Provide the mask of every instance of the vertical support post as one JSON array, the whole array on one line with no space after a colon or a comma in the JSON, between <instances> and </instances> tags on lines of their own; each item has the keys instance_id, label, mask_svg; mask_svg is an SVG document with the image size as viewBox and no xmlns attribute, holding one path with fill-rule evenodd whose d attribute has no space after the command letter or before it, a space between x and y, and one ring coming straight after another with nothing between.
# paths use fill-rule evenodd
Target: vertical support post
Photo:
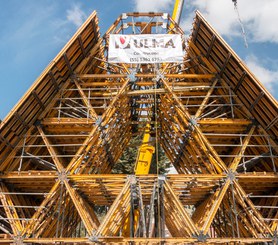
<instances>
[{"instance_id":1,"label":"vertical support post","mask_svg":"<svg viewBox=\"0 0 278 245\"><path fill-rule=\"evenodd\" d=\"M143 231L142 230L143 236L144 237L146 238L147 237L146 234L146 222L145 217L144 206L142 196L140 184L138 181L138 191L139 201L139 205L141 216L140 214L141 219L141 223Z\"/></svg>"},{"instance_id":2,"label":"vertical support post","mask_svg":"<svg viewBox=\"0 0 278 245\"><path fill-rule=\"evenodd\" d=\"M89 88L88 97L88 104L91 105L90 99L91 89L92 88ZM87 120L89 117L89 108L87 108Z\"/></svg>"},{"instance_id":3,"label":"vertical support post","mask_svg":"<svg viewBox=\"0 0 278 245\"><path fill-rule=\"evenodd\" d=\"M164 203L164 183L165 177L163 176L159 176L159 180L158 178L159 184L159 201L158 206L159 204L159 214L158 212L159 218L159 223L160 225L159 230L160 238L165 238L165 220ZM165 242L161 243L164 244L164 243Z\"/></svg>"},{"instance_id":4,"label":"vertical support post","mask_svg":"<svg viewBox=\"0 0 278 245\"><path fill-rule=\"evenodd\" d=\"M272 147L270 143L270 138L269 140L270 136L268 134L267 138L269 147L270 155L273 167L273 171L276 173L277 172L275 163L272 150Z\"/></svg>"},{"instance_id":5,"label":"vertical support post","mask_svg":"<svg viewBox=\"0 0 278 245\"><path fill-rule=\"evenodd\" d=\"M58 216L57 218L56 231L56 236L58 239L59 234L59 230L60 218L60 214L62 202L64 188L64 184L63 180L60 184L60 186L61 184L60 189L59 204L57 212ZM61 232L60 235L62 235Z\"/></svg>"},{"instance_id":6,"label":"vertical support post","mask_svg":"<svg viewBox=\"0 0 278 245\"><path fill-rule=\"evenodd\" d=\"M74 83L76 86L83 102L86 105L87 109L87 113L89 113L89 115L93 118L97 119L98 117L98 116L90 103L89 98L90 97L87 97L79 83L75 80L77 79L73 79Z\"/></svg>"},{"instance_id":7,"label":"vertical support post","mask_svg":"<svg viewBox=\"0 0 278 245\"><path fill-rule=\"evenodd\" d=\"M25 228L22 233L24 235L22 236L28 237L33 233L36 231L39 226L41 221L46 217L47 213L48 212L43 212L43 211L48 204L50 209L50 207L52 207L57 198L57 197L56 193L58 189L60 184L60 180L58 180L53 186L49 192L49 193L40 206L33 215L31 219L31 221Z\"/></svg>"},{"instance_id":8,"label":"vertical support post","mask_svg":"<svg viewBox=\"0 0 278 245\"><path fill-rule=\"evenodd\" d=\"M10 191L7 188L4 183L0 183L0 203L2 203L3 208L7 218L8 221L9 219L9 222L15 236L20 236L22 233L23 228L24 228L20 220L19 216L15 207L14 201L11 197L11 195L7 194ZM6 193L6 194L2 194L5 193Z\"/></svg>"},{"instance_id":9,"label":"vertical support post","mask_svg":"<svg viewBox=\"0 0 278 245\"><path fill-rule=\"evenodd\" d=\"M234 193L234 188L233 181L231 181L231 185L230 183L231 188L233 203L233 211L235 215L236 226L237 232L237 236L239 239L240 235L238 221L238 214L236 206L235 198Z\"/></svg>"},{"instance_id":10,"label":"vertical support post","mask_svg":"<svg viewBox=\"0 0 278 245\"><path fill-rule=\"evenodd\" d=\"M99 222L97 219L97 218L94 213L90 212L88 212L88 210L82 198L80 198L80 197L76 190L69 184L68 179L64 179L63 181L67 191L69 194L73 202L86 229L87 235L88 233L91 237L92 236L94 231L98 228Z\"/></svg>"},{"instance_id":11,"label":"vertical support post","mask_svg":"<svg viewBox=\"0 0 278 245\"><path fill-rule=\"evenodd\" d=\"M39 125L38 124L37 128L43 140L45 145L48 150L53 161L56 167L60 174L62 172L64 168L62 163L60 159L59 159L57 155L58 155L55 148L54 148L52 144L45 134L41 126Z\"/></svg>"},{"instance_id":12,"label":"vertical support post","mask_svg":"<svg viewBox=\"0 0 278 245\"><path fill-rule=\"evenodd\" d=\"M217 79L216 77L208 92L206 95L206 96L202 102L202 103L199 108L195 115L195 118L201 117L200 116L203 112L210 97L218 81L218 77Z\"/></svg>"},{"instance_id":13,"label":"vertical support post","mask_svg":"<svg viewBox=\"0 0 278 245\"><path fill-rule=\"evenodd\" d=\"M226 181L220 190L216 192L217 196L216 195L216 199L213 204L210 210L208 217L207 217L202 229L203 233L206 234L207 234L210 226L217 211L230 184L231 180L228 178L227 177Z\"/></svg>"},{"instance_id":14,"label":"vertical support post","mask_svg":"<svg viewBox=\"0 0 278 245\"><path fill-rule=\"evenodd\" d=\"M24 153L25 151L26 137L27 137L25 133L24 138L22 149L20 161L18 169L18 172L20 172L22 167Z\"/></svg>"},{"instance_id":15,"label":"vertical support post","mask_svg":"<svg viewBox=\"0 0 278 245\"><path fill-rule=\"evenodd\" d=\"M231 106L232 119L233 117L234 119L234 114L233 101L232 94L230 86L229 87L229 95Z\"/></svg>"},{"instance_id":16,"label":"vertical support post","mask_svg":"<svg viewBox=\"0 0 278 245\"><path fill-rule=\"evenodd\" d=\"M230 198L228 198L228 204L230 208L230 212L229 213L231 222L233 223L231 224L234 224L234 220L232 206ZM232 237L235 238L235 234L234 225L231 225L232 233Z\"/></svg>"},{"instance_id":17,"label":"vertical support post","mask_svg":"<svg viewBox=\"0 0 278 245\"><path fill-rule=\"evenodd\" d=\"M130 188L130 218L129 217L130 221L130 237L134 237L135 233L135 218L134 220L135 212L135 207L136 203L135 205L136 195L136 188L135 184L131 181Z\"/></svg>"},{"instance_id":18,"label":"vertical support post","mask_svg":"<svg viewBox=\"0 0 278 245\"><path fill-rule=\"evenodd\" d=\"M148 218L147 223L147 230L146 228L147 232L147 237L151 237L152 220L154 215L153 216L154 211L155 195L157 187L157 183L155 181L154 184L153 189L150 202L150 206Z\"/></svg>"},{"instance_id":19,"label":"vertical support post","mask_svg":"<svg viewBox=\"0 0 278 245\"><path fill-rule=\"evenodd\" d=\"M236 170L241 160L244 156L245 151L253 134L256 127L255 125L253 126L252 126L248 134L245 138L243 142L243 144L241 144L239 151L237 155L234 159L232 163L230 164L229 169L233 171L237 171Z\"/></svg>"}]
</instances>

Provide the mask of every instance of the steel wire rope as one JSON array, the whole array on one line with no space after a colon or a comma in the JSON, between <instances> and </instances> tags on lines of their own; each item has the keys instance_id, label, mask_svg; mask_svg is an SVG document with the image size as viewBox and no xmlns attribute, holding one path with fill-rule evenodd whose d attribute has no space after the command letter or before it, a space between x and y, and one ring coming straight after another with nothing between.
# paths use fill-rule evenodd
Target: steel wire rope
<instances>
[{"instance_id":1,"label":"steel wire rope","mask_svg":"<svg viewBox=\"0 0 278 245\"><path fill-rule=\"evenodd\" d=\"M159 161L158 156L159 152L158 145L158 131L157 122L158 124L157 115L157 83L158 83L160 79L158 74L159 70L159 66L157 65L154 70L154 74L155 72L157 76L153 81L154 81L154 116L155 122L154 126L155 132L155 159L157 175L157 228L158 230L156 236L157 234L159 238L162 238L162 234L161 233L162 229L161 225L161 209L160 204L161 206L160 193L161 187L160 183L159 172Z\"/></svg>"},{"instance_id":2,"label":"steel wire rope","mask_svg":"<svg viewBox=\"0 0 278 245\"><path fill-rule=\"evenodd\" d=\"M159 81L160 80L159 77L158 72L159 74L159 66L160 65L156 64L154 66L154 73L156 74L156 78L154 78L154 109L155 125L154 123L155 135L155 157L157 180L157 215L158 233L158 237L161 238L161 218L160 213L161 215L160 204L160 193L159 193L161 186L160 188L159 171L158 150L158 137L157 118L157 84ZM156 34L158 31L157 25L156 24Z\"/></svg>"},{"instance_id":3,"label":"steel wire rope","mask_svg":"<svg viewBox=\"0 0 278 245\"><path fill-rule=\"evenodd\" d=\"M244 43L245 47L248 48L247 36L245 30L244 25L241 19L239 11L238 6L237 0L232 0L232 1L234 5L234 9L237 15L238 21L240 25L241 31L242 37L243 35Z\"/></svg>"}]
</instances>

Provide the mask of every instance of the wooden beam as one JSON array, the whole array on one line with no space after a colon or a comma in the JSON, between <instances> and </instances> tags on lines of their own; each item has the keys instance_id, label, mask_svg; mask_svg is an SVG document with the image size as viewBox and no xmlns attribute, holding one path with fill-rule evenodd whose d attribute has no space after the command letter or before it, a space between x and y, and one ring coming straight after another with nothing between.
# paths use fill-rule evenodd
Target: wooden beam
<instances>
[{"instance_id":1,"label":"wooden beam","mask_svg":"<svg viewBox=\"0 0 278 245\"><path fill-rule=\"evenodd\" d=\"M90 115L93 119L97 119L98 117L97 113L96 113L88 99L88 98L85 94L80 85L76 80L75 78L74 81L74 82L77 88L79 93L81 96L83 102L86 106L88 109Z\"/></svg>"},{"instance_id":2,"label":"wooden beam","mask_svg":"<svg viewBox=\"0 0 278 245\"><path fill-rule=\"evenodd\" d=\"M33 233L34 234L37 229L42 221L43 221L47 214L48 213L44 211L45 207L48 206L48 208L52 207L57 198L57 193L59 189L61 183L60 182L58 179L51 189L49 193L41 204L40 206L33 215L30 222L28 223L22 233L22 236L26 237L30 237Z\"/></svg>"},{"instance_id":3,"label":"wooden beam","mask_svg":"<svg viewBox=\"0 0 278 245\"><path fill-rule=\"evenodd\" d=\"M198 243L198 238L181 238L177 237L165 238L140 238L142 237L135 238L113 237L96 237L95 240L92 238L75 238L63 237L61 238L23 238L21 242L28 243L51 244L55 243L59 243L66 242L64 243L85 244L92 244L92 242L97 242L101 242L107 244L128 244L133 243L137 245L142 244L150 244L154 245L163 242L170 245L182 244L186 243L190 244L194 243ZM236 243L249 244L273 242L273 238L207 238L206 244L227 244L232 245ZM14 239L9 238L5 238L0 240L0 244L10 244L14 242Z\"/></svg>"},{"instance_id":4,"label":"wooden beam","mask_svg":"<svg viewBox=\"0 0 278 245\"><path fill-rule=\"evenodd\" d=\"M126 217L128 217L129 209L129 207L127 210L127 206L129 206L130 202L130 181L128 178L125 184L115 200L110 208L103 221L96 232L95 236L107 236L116 235L113 233L118 230L120 226L123 222ZM117 226L115 227L113 229L113 226ZM114 223L114 225L111 224Z\"/></svg>"},{"instance_id":5,"label":"wooden beam","mask_svg":"<svg viewBox=\"0 0 278 245\"><path fill-rule=\"evenodd\" d=\"M229 52L223 64L219 73L219 77L221 78L222 77L227 66L229 62L231 57L231 53Z\"/></svg>"},{"instance_id":6,"label":"wooden beam","mask_svg":"<svg viewBox=\"0 0 278 245\"><path fill-rule=\"evenodd\" d=\"M242 145L239 149L237 156L236 156L231 164L230 163L229 169L233 171L233 172L236 171L237 168L243 156L246 149L253 134L255 129L256 129L256 126L252 126L248 134L244 140Z\"/></svg>"},{"instance_id":7,"label":"wooden beam","mask_svg":"<svg viewBox=\"0 0 278 245\"><path fill-rule=\"evenodd\" d=\"M62 171L64 168L63 164L57 156L58 155L59 155L54 147L52 145L54 144L52 144L44 133L42 128L38 124L37 128L49 152L51 157L57 168L59 172L63 172Z\"/></svg>"},{"instance_id":8,"label":"wooden beam","mask_svg":"<svg viewBox=\"0 0 278 245\"><path fill-rule=\"evenodd\" d=\"M262 90L255 99L254 102L250 105L249 110L251 113L253 111L255 107L263 97L265 94Z\"/></svg>"},{"instance_id":9,"label":"wooden beam","mask_svg":"<svg viewBox=\"0 0 278 245\"><path fill-rule=\"evenodd\" d=\"M178 79L176 78L183 79L211 79L216 76L213 74L189 74L185 73L183 74L165 74L164 77L167 78L174 79L172 78ZM83 74L77 76L81 79L100 79L119 78L128 78L128 75L126 74ZM135 74L135 77L140 78L154 78L158 75L154 74L137 74L139 73Z\"/></svg>"},{"instance_id":10,"label":"wooden beam","mask_svg":"<svg viewBox=\"0 0 278 245\"><path fill-rule=\"evenodd\" d=\"M231 126L239 126L237 125L247 126L253 123L252 120L246 119L239 119L221 118L204 118L197 121L199 125L219 125L219 127L226 125Z\"/></svg>"},{"instance_id":11,"label":"wooden beam","mask_svg":"<svg viewBox=\"0 0 278 245\"><path fill-rule=\"evenodd\" d=\"M98 129L99 131L100 124L99 124L94 127L93 128L86 139L82 145L76 153L75 157L73 157L66 170L67 172L69 171L72 173L79 167L83 160L86 155L86 151L87 153L93 145L91 145L93 137L97 131ZM122 95L129 84L129 79L127 79L123 85L119 92L113 99L109 106L104 113L101 118L100 123L104 122L112 116L115 110L114 105L120 96Z\"/></svg>"},{"instance_id":12,"label":"wooden beam","mask_svg":"<svg viewBox=\"0 0 278 245\"><path fill-rule=\"evenodd\" d=\"M216 39L216 37L217 36L213 35L211 41L207 52L206 57L208 59L210 55Z\"/></svg>"},{"instance_id":13,"label":"wooden beam","mask_svg":"<svg viewBox=\"0 0 278 245\"><path fill-rule=\"evenodd\" d=\"M218 79L216 78L210 88L209 91L208 91L206 96L202 102L202 103L199 108L195 115L195 118L201 117L200 116L203 112L208 101L208 100L210 97L212 93L213 92L216 85L218 81Z\"/></svg>"},{"instance_id":14,"label":"wooden beam","mask_svg":"<svg viewBox=\"0 0 278 245\"><path fill-rule=\"evenodd\" d=\"M215 195L215 200L211 208L210 209L209 213L202 228L203 233L206 234L208 233L210 226L215 216L216 212L217 212L225 194L226 194L227 190L230 185L231 181L229 178L227 178L224 185L223 185L221 189L216 191L214 195Z\"/></svg>"},{"instance_id":15,"label":"wooden beam","mask_svg":"<svg viewBox=\"0 0 278 245\"><path fill-rule=\"evenodd\" d=\"M15 171L11 171L1 174L0 175L0 179L6 180L13 179L27 179L25 180L32 179L46 179L53 180L57 178L57 172L55 171L50 171L42 170L44 171L37 170L33 170L35 171L19 171L21 172Z\"/></svg>"},{"instance_id":16,"label":"wooden beam","mask_svg":"<svg viewBox=\"0 0 278 245\"><path fill-rule=\"evenodd\" d=\"M61 118L53 117L50 117L43 119L41 122L42 125L46 126L63 125L61 126L68 125L72 126L75 125L91 125L95 124L96 120L95 119L87 118L75 118L59 117Z\"/></svg>"},{"instance_id":17,"label":"wooden beam","mask_svg":"<svg viewBox=\"0 0 278 245\"><path fill-rule=\"evenodd\" d=\"M238 90L242 84L247 74L246 71L244 71L241 76L237 84L234 89L234 93L237 93Z\"/></svg>"},{"instance_id":18,"label":"wooden beam","mask_svg":"<svg viewBox=\"0 0 278 245\"><path fill-rule=\"evenodd\" d=\"M45 107L38 95L35 90L31 92L33 93L32 94L39 104L42 110L46 109L45 108Z\"/></svg>"},{"instance_id":19,"label":"wooden beam","mask_svg":"<svg viewBox=\"0 0 278 245\"><path fill-rule=\"evenodd\" d=\"M83 201L82 199L74 188L72 188L72 187L67 180L64 180L63 182L79 214L79 215L81 218L88 234L91 236L95 233L93 232L96 231L98 227L99 223L94 213L89 213L87 210L86 206Z\"/></svg>"},{"instance_id":20,"label":"wooden beam","mask_svg":"<svg viewBox=\"0 0 278 245\"><path fill-rule=\"evenodd\" d=\"M79 45L81 49L83 57L84 58L86 58L86 53L84 47L83 40L82 42L82 37L80 34L77 39L78 39Z\"/></svg>"},{"instance_id":21,"label":"wooden beam","mask_svg":"<svg viewBox=\"0 0 278 245\"><path fill-rule=\"evenodd\" d=\"M59 91L59 85L57 81L54 76L53 72L51 70L48 72L48 76L50 77L50 80L54 87L56 91Z\"/></svg>"},{"instance_id":22,"label":"wooden beam","mask_svg":"<svg viewBox=\"0 0 278 245\"><path fill-rule=\"evenodd\" d=\"M226 166L217 153L213 148L205 137L196 123L191 123L190 127L191 126L194 130L192 131L194 131L192 135L196 142L200 145L210 161L212 163L216 169L219 174L223 171L227 170ZM190 115L174 92L165 79L161 79L165 87L169 92L172 96L175 102L177 103L178 107L177 112L181 111L182 112L182 116L181 117L187 126L189 126L189 122L195 121L194 120Z\"/></svg>"},{"instance_id":23,"label":"wooden beam","mask_svg":"<svg viewBox=\"0 0 278 245\"><path fill-rule=\"evenodd\" d=\"M24 227L21 222L13 200L9 194L8 195L9 191L3 182L0 185L0 199L3 206L4 211L5 211L8 223L10 224L13 231L13 234L16 236L20 236L22 232ZM1 193L5 193L5 195L3 194Z\"/></svg>"},{"instance_id":24,"label":"wooden beam","mask_svg":"<svg viewBox=\"0 0 278 245\"><path fill-rule=\"evenodd\" d=\"M166 180L164 181L165 195L169 195L168 197L171 201L174 206L171 208L173 208L173 212L178 211L179 214L177 215L180 216L175 218L179 219L178 218L185 222L184 223L180 228L183 229L188 229L189 233L188 235L190 236L194 236L194 235L198 236L199 234L199 232L196 226L191 218L184 208L182 204L177 197L169 183Z\"/></svg>"},{"instance_id":25,"label":"wooden beam","mask_svg":"<svg viewBox=\"0 0 278 245\"><path fill-rule=\"evenodd\" d=\"M74 72L74 71L71 64L70 63L69 59L66 52L63 54L63 57L65 61L67 67L70 72L71 76Z\"/></svg>"},{"instance_id":26,"label":"wooden beam","mask_svg":"<svg viewBox=\"0 0 278 245\"><path fill-rule=\"evenodd\" d=\"M255 207L253 203L238 182L234 181L234 186L239 195L248 205L251 208L252 212L251 216L253 217L256 216L253 221L256 225L257 229L261 232L260 233L265 235L269 234L273 236L273 232L267 224L266 224L262 215Z\"/></svg>"},{"instance_id":27,"label":"wooden beam","mask_svg":"<svg viewBox=\"0 0 278 245\"><path fill-rule=\"evenodd\" d=\"M130 96L135 96L149 94L164 94L168 92L167 90L162 88L157 88L159 89L152 89L136 90L128 91L124 94ZM174 87L172 90L177 93L185 92L189 91L193 91L198 90L196 91L205 90L209 87L207 86L193 86L191 87ZM103 96L114 96L118 94L118 92L113 92L109 93L103 93Z\"/></svg>"}]
</instances>

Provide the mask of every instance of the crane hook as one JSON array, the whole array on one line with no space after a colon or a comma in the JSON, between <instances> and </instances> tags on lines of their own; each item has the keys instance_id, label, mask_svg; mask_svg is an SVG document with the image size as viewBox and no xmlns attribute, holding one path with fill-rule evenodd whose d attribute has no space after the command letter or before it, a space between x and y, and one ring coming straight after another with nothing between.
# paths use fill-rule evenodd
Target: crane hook
<instances>
[{"instance_id":1,"label":"crane hook","mask_svg":"<svg viewBox=\"0 0 278 245\"><path fill-rule=\"evenodd\" d=\"M235 7L237 7L237 0L232 0L232 2L233 2Z\"/></svg>"}]
</instances>

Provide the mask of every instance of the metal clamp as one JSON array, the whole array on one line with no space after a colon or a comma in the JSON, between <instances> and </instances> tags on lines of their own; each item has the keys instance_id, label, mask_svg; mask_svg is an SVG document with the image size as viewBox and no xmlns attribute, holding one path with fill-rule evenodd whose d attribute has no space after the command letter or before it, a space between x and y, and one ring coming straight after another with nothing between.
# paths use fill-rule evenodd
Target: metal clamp
<instances>
[{"instance_id":1,"label":"metal clamp","mask_svg":"<svg viewBox=\"0 0 278 245\"><path fill-rule=\"evenodd\" d=\"M190 125L193 126L197 126L198 124L197 119L195 117L191 117L189 120Z\"/></svg>"},{"instance_id":2,"label":"metal clamp","mask_svg":"<svg viewBox=\"0 0 278 245\"><path fill-rule=\"evenodd\" d=\"M157 75L156 75L155 79L157 82L162 79L164 79L164 74L159 71L157 71Z\"/></svg>"},{"instance_id":3,"label":"metal clamp","mask_svg":"<svg viewBox=\"0 0 278 245\"><path fill-rule=\"evenodd\" d=\"M102 123L102 118L100 115L95 122L95 125L98 126Z\"/></svg>"},{"instance_id":4,"label":"metal clamp","mask_svg":"<svg viewBox=\"0 0 278 245\"><path fill-rule=\"evenodd\" d=\"M227 174L227 178L230 179L231 183L232 182L236 179L236 173L231 171L232 170L228 170Z\"/></svg>"},{"instance_id":5,"label":"metal clamp","mask_svg":"<svg viewBox=\"0 0 278 245\"><path fill-rule=\"evenodd\" d=\"M64 182L64 181L68 181L67 174L66 170L64 169L62 169L62 171L58 173L58 178L61 182L62 185Z\"/></svg>"},{"instance_id":6,"label":"metal clamp","mask_svg":"<svg viewBox=\"0 0 278 245\"><path fill-rule=\"evenodd\" d=\"M134 185L138 182L137 181L136 176L134 175L128 175L127 178L133 186Z\"/></svg>"},{"instance_id":7,"label":"metal clamp","mask_svg":"<svg viewBox=\"0 0 278 245\"><path fill-rule=\"evenodd\" d=\"M121 19L124 20L122 19L127 19L128 18L127 13L122 13Z\"/></svg>"},{"instance_id":8,"label":"metal clamp","mask_svg":"<svg viewBox=\"0 0 278 245\"><path fill-rule=\"evenodd\" d=\"M21 236L15 236L13 237L14 241L14 245L24 245L23 241L23 237Z\"/></svg>"},{"instance_id":9,"label":"metal clamp","mask_svg":"<svg viewBox=\"0 0 278 245\"><path fill-rule=\"evenodd\" d=\"M129 76L127 76L131 83L132 82L136 82L137 78L136 77L136 69L130 69L130 74L127 75Z\"/></svg>"},{"instance_id":10,"label":"metal clamp","mask_svg":"<svg viewBox=\"0 0 278 245\"><path fill-rule=\"evenodd\" d=\"M206 242L207 238L209 238L209 235L208 234L204 234L202 230L199 235L194 235L195 238L197 238L198 242L203 242L201 243Z\"/></svg>"}]
</instances>

